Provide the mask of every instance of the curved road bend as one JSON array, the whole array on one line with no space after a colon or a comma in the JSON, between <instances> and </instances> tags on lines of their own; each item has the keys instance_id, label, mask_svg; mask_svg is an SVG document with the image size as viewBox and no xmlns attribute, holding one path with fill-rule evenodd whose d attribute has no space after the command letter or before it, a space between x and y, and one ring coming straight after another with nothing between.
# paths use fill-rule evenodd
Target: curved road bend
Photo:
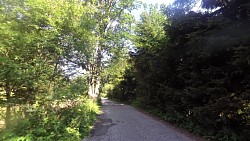
<instances>
[{"instance_id":1,"label":"curved road bend","mask_svg":"<svg viewBox=\"0 0 250 141\"><path fill-rule=\"evenodd\" d=\"M117 103L106 99L102 99L103 106L102 108L103 114L100 115L98 120L95 124L91 134L91 137L87 139L83 139L82 141L196 141L197 139L182 133L175 129L140 112L139 112L132 107L127 105Z\"/></svg>"}]
</instances>

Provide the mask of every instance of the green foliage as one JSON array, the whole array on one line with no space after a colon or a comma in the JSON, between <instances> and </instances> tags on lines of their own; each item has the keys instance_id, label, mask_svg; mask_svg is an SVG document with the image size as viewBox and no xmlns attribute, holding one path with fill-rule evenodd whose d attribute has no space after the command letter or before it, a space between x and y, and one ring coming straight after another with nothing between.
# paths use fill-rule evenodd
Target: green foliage
<instances>
[{"instance_id":1,"label":"green foliage","mask_svg":"<svg viewBox=\"0 0 250 141\"><path fill-rule=\"evenodd\" d=\"M93 33L95 26L95 21L87 15L94 12L94 7L90 6L84 6L85 2L76 0L5 0L0 2L0 104L1 115L0 120L1 124L5 122L4 126L1 125L1 140L81 140L83 136L86 136L98 110L96 103L85 98L88 89L86 77L72 80L69 80L69 72L65 73L65 68L72 69L71 64L83 67L93 52L93 44L95 40Z\"/></svg>"},{"instance_id":2,"label":"green foliage","mask_svg":"<svg viewBox=\"0 0 250 141\"><path fill-rule=\"evenodd\" d=\"M0 122L5 122L3 127L2 137L6 140L78 140L88 133L91 124L95 116L96 110L90 109L96 107L95 103L89 102L86 98L82 98L94 84L94 91L99 91L101 69L104 63L107 69L116 68L115 66L121 66L121 69L118 68L116 73L109 75L103 74L108 79L120 76L125 69L127 65L122 63L122 61L126 62L126 58L127 46L126 42L128 38L133 18L130 12L136 5L133 0L98 1L60 0L0 0L0 64L1 68L0 73L0 109L4 114L1 113ZM79 78L72 80L76 75L71 70L77 71L81 67L85 74L84 78ZM103 54L107 55L107 61L103 62ZM112 81L112 83L118 83L120 79ZM61 123L57 120L62 118Z\"/></svg>"},{"instance_id":3,"label":"green foliage","mask_svg":"<svg viewBox=\"0 0 250 141\"><path fill-rule=\"evenodd\" d=\"M132 70L129 76L123 75L124 80L114 87L113 94L110 96L121 99L124 93L131 93L134 100L132 104L141 106L153 113L158 115L164 119L190 131L201 135L211 140L244 141L248 140L249 128L250 122L249 117L249 91L250 87L249 74L249 36L249 1L245 0L235 1L223 1L203 0L204 12L197 12L191 11L192 5L189 5L189 0L185 1L177 0L173 5L168 7L165 12L167 16L168 20L151 15L144 14L141 22L137 23L136 36L134 42L136 51L131 54L131 60ZM160 27L156 24L152 25L153 21L159 21ZM213 8L219 8L212 12ZM159 39L156 35L162 35Z\"/></svg>"},{"instance_id":4,"label":"green foliage","mask_svg":"<svg viewBox=\"0 0 250 141\"><path fill-rule=\"evenodd\" d=\"M161 42L166 38L164 30L163 31L164 24L166 21L166 17L163 15L164 14L156 9L159 7L150 5L147 13L146 11L141 14L141 21L137 22L135 33L136 33L134 38L136 47L139 49L149 49L159 47Z\"/></svg>"},{"instance_id":5,"label":"green foliage","mask_svg":"<svg viewBox=\"0 0 250 141\"><path fill-rule=\"evenodd\" d=\"M26 105L20 106L22 110L21 110L16 118L11 121L14 123L11 127L4 130L0 131L1 140L49 140L62 140L60 141L69 140L80 140L85 137L88 136L96 116L99 112L99 108L96 102L88 99L84 96L81 96L82 92L86 92L86 90L76 89L72 90L70 88L74 88L79 87L78 80L75 81L77 82L69 84L69 88L67 86L60 88L64 90L57 91L58 95L62 95L59 99L54 98L49 101L49 98L47 101L39 102L33 105ZM74 96L69 97L63 93L65 90L69 90L70 94Z\"/></svg>"},{"instance_id":6,"label":"green foliage","mask_svg":"<svg viewBox=\"0 0 250 141\"><path fill-rule=\"evenodd\" d=\"M68 82L62 82L58 84L59 85L54 88L55 94L54 93L53 98L62 100L66 100L70 99L73 100L78 98L78 97L86 94L88 89L86 77L76 77L76 78L70 81L70 83Z\"/></svg>"},{"instance_id":7,"label":"green foliage","mask_svg":"<svg viewBox=\"0 0 250 141\"><path fill-rule=\"evenodd\" d=\"M109 89L108 93L107 91L107 96L112 99L119 99L117 100L132 102L129 100L134 100L135 96L135 82L132 70L132 68L128 67L124 72L124 76L123 74L124 79L123 79L111 87L113 89Z\"/></svg>"},{"instance_id":8,"label":"green foliage","mask_svg":"<svg viewBox=\"0 0 250 141\"><path fill-rule=\"evenodd\" d=\"M62 140L80 140L84 137L88 136L92 125L98 110L97 106L93 105L93 101L88 101L84 100L82 101L77 101L80 103L73 105L69 105L66 107L61 108L48 106L45 108L41 108L41 106L37 107L29 107L29 110L24 113L28 115L26 115L25 119L18 119L17 125L6 131L5 130L1 132L1 140L19 140L23 139L34 140Z\"/></svg>"}]
</instances>

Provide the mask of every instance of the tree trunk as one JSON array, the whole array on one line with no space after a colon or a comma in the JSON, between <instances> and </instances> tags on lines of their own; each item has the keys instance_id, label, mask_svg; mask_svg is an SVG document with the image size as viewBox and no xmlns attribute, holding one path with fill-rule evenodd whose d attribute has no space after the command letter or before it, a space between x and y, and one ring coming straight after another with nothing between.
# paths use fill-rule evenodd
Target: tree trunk
<instances>
[{"instance_id":1,"label":"tree trunk","mask_svg":"<svg viewBox=\"0 0 250 141\"><path fill-rule=\"evenodd\" d=\"M89 84L89 89L88 94L90 98L96 99L100 97L100 86L101 80L100 76L101 66L101 61L102 57L101 48L100 49L99 44L97 44L94 60L94 64L90 65L89 68L89 76L88 80Z\"/></svg>"},{"instance_id":2,"label":"tree trunk","mask_svg":"<svg viewBox=\"0 0 250 141\"><path fill-rule=\"evenodd\" d=\"M95 78L93 77L95 77L92 71L90 71L89 76L89 81L88 79L89 83L89 87L88 94L90 98L95 98L93 99L97 98L97 96L95 90Z\"/></svg>"},{"instance_id":3,"label":"tree trunk","mask_svg":"<svg viewBox=\"0 0 250 141\"><path fill-rule=\"evenodd\" d=\"M11 89L9 83L6 83L5 87L6 97L6 101L7 99L6 104L7 104L6 107L5 120L5 124L6 128L8 128L10 124L10 120L11 114L10 112L11 108L10 97L11 93Z\"/></svg>"},{"instance_id":4,"label":"tree trunk","mask_svg":"<svg viewBox=\"0 0 250 141\"><path fill-rule=\"evenodd\" d=\"M96 79L92 79L91 81L90 79L91 83L89 83L89 87L88 94L90 98L97 99L99 97L100 97L99 91L100 87L100 80Z\"/></svg>"}]
</instances>

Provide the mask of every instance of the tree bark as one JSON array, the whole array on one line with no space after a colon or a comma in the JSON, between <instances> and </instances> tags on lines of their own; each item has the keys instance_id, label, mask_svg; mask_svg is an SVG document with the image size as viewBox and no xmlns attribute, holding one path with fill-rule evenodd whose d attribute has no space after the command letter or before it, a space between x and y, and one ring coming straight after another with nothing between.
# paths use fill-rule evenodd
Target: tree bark
<instances>
[{"instance_id":1,"label":"tree bark","mask_svg":"<svg viewBox=\"0 0 250 141\"><path fill-rule=\"evenodd\" d=\"M94 64L91 64L89 68L89 80L88 78L89 85L89 89L88 94L90 98L96 99L100 97L100 86L101 80L100 76L101 66L102 52L101 47L97 43L96 50L94 57L94 61L93 59Z\"/></svg>"}]
</instances>

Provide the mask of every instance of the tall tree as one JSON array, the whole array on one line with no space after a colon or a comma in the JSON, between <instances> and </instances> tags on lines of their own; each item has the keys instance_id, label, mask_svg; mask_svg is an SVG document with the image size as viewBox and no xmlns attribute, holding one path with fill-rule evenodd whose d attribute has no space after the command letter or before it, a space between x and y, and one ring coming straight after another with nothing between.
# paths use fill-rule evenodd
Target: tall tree
<instances>
[{"instance_id":1,"label":"tall tree","mask_svg":"<svg viewBox=\"0 0 250 141\"><path fill-rule=\"evenodd\" d=\"M59 66L65 64L65 59L72 58L81 63L86 61L92 47L93 38L92 33L94 26L87 14L93 12L89 9L92 7L83 6L83 2L76 0L75 1L67 0L52 1L48 0L25 0L21 1L17 0L8 0L4 1L0 1L1 12L0 15L0 31L1 35L0 48L0 64L2 69L0 71L0 84L4 89L4 93L6 96L7 109L6 114L6 124L7 126L10 114L10 106L17 103L24 103L29 102L30 104L34 103L35 98L38 91L46 93L53 94L53 90L52 90L56 83L56 79L62 75L61 67ZM73 53L74 57L70 57Z\"/></svg>"},{"instance_id":2,"label":"tall tree","mask_svg":"<svg viewBox=\"0 0 250 141\"><path fill-rule=\"evenodd\" d=\"M142 22L137 25L135 45L136 50L133 54L132 70L132 75L124 74L124 80L115 87L116 92L122 91L124 93L132 92L135 96L135 104L139 104L144 107L156 110L162 118L181 126L189 130L203 135L212 140L222 140L247 141L249 137L249 98L250 81L249 72L249 47L250 27L248 29L250 13L249 0L202 0L201 2L203 9L198 12L192 10L194 0L176 0L173 4L166 9L167 21L162 23L164 28L160 30L155 30L159 27L154 21L154 17L146 15L142 17ZM133 90L127 88L128 82L134 85ZM163 31L157 33L165 33L166 38L163 36L155 36L165 34L155 34L155 31ZM155 19L159 19L159 15Z\"/></svg>"},{"instance_id":3,"label":"tall tree","mask_svg":"<svg viewBox=\"0 0 250 141\"><path fill-rule=\"evenodd\" d=\"M126 32L129 32L129 28L131 27L132 19L132 15L130 14L131 10L135 7L135 0L95 0L97 1L91 0L86 2L96 6L96 10L92 17L97 23L94 32L96 39L95 50L92 55L92 59L90 59L87 66L89 87L89 96L95 98L99 97L99 91L101 82L100 74L103 66L102 61L106 54L113 55L112 50L119 47L124 46L124 43L128 40L126 37Z\"/></svg>"}]
</instances>

